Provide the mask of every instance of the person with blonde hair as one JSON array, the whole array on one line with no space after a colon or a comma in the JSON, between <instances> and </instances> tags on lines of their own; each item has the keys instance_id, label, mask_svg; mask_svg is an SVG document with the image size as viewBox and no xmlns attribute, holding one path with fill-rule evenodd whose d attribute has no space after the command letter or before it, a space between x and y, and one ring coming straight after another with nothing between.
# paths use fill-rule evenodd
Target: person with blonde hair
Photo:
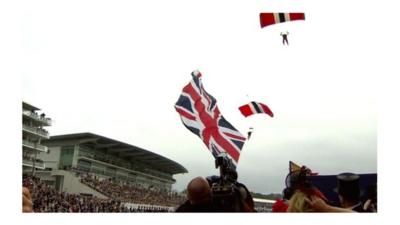
<instances>
[{"instance_id":1,"label":"person with blonde hair","mask_svg":"<svg viewBox=\"0 0 400 225\"><path fill-rule=\"evenodd\" d=\"M289 200L287 212L313 212L315 211L310 202L310 198L314 197L319 199L325 202L329 201L320 190L313 186L309 178L311 170L303 165L300 169L289 173L287 177L285 182L287 186L286 190L284 192L285 198Z\"/></svg>"},{"instance_id":2,"label":"person with blonde hair","mask_svg":"<svg viewBox=\"0 0 400 225\"><path fill-rule=\"evenodd\" d=\"M292 196L289 201L287 212L313 212L314 210L315 209L311 208L307 200L308 200L307 194L300 190L296 190Z\"/></svg>"}]
</instances>

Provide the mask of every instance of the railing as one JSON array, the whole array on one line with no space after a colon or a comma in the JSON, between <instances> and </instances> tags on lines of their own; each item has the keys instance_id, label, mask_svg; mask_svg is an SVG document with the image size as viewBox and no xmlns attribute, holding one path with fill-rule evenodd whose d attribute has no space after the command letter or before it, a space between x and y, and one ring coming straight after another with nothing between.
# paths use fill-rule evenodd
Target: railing
<instances>
[{"instance_id":1,"label":"railing","mask_svg":"<svg viewBox=\"0 0 400 225\"><path fill-rule=\"evenodd\" d=\"M123 167L116 165L112 164L109 162L102 161L95 158L93 158L81 155L81 151L78 156L84 159L94 160L105 164L109 164L116 168L123 169L128 172L132 172L136 174L140 174L146 177L150 177L151 178L168 182L171 182L171 179L174 183L175 181L176 180L172 178L172 176L168 178L159 177L149 174L144 171L141 171L130 168ZM99 173L101 174L105 174L105 168L102 169L95 167L92 166L90 170L91 170L91 173L94 170ZM138 176L136 179L140 179Z\"/></svg>"},{"instance_id":2,"label":"railing","mask_svg":"<svg viewBox=\"0 0 400 225\"><path fill-rule=\"evenodd\" d=\"M48 148L49 147L45 146L39 144L36 144L36 147L35 144L35 143L25 140L23 140L23 145L29 148L35 149L43 152L48 152Z\"/></svg>"},{"instance_id":3,"label":"railing","mask_svg":"<svg viewBox=\"0 0 400 225\"><path fill-rule=\"evenodd\" d=\"M109 156L105 154L94 153L90 153L85 151L79 151L79 156L81 156L91 158L97 160L115 165L131 170L139 171L140 172L153 175L157 177L159 177L170 180L173 179L171 175L161 172L150 169L145 169L144 170L145 166L137 163L136 162L132 164L126 161L118 159L117 157Z\"/></svg>"},{"instance_id":4,"label":"railing","mask_svg":"<svg viewBox=\"0 0 400 225\"><path fill-rule=\"evenodd\" d=\"M147 169L144 169L144 172L157 176L162 177L167 179L171 179L172 177L173 176L164 173L149 169L145 168Z\"/></svg>"},{"instance_id":5,"label":"railing","mask_svg":"<svg viewBox=\"0 0 400 225\"><path fill-rule=\"evenodd\" d=\"M40 116L35 112L31 113L33 112L27 111L23 111L23 114L30 117L31 118L44 123L49 126L51 126L52 122L53 121L49 118L44 117Z\"/></svg>"},{"instance_id":6,"label":"railing","mask_svg":"<svg viewBox=\"0 0 400 225\"><path fill-rule=\"evenodd\" d=\"M30 159L23 158L23 165L33 167L33 161L34 160ZM35 167L41 169L45 169L45 163L42 161L40 161L36 160L35 163Z\"/></svg>"},{"instance_id":7,"label":"railing","mask_svg":"<svg viewBox=\"0 0 400 225\"><path fill-rule=\"evenodd\" d=\"M48 132L46 130L38 128L31 127L27 125L23 124L23 129L35 134L39 135L48 139L50 137Z\"/></svg>"}]
</instances>

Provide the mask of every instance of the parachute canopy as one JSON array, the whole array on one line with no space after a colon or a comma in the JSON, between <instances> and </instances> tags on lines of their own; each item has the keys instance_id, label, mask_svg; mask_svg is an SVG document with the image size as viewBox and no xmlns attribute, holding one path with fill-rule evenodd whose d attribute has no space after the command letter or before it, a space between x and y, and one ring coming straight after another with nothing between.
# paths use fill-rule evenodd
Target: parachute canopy
<instances>
[{"instance_id":1,"label":"parachute canopy","mask_svg":"<svg viewBox=\"0 0 400 225\"><path fill-rule=\"evenodd\" d=\"M270 110L268 106L262 103L252 101L252 102L249 103L241 106L239 108L240 112L246 117L256 114L260 113L264 113L267 114L272 117L274 116L272 111Z\"/></svg>"},{"instance_id":2,"label":"parachute canopy","mask_svg":"<svg viewBox=\"0 0 400 225\"><path fill-rule=\"evenodd\" d=\"M260 13L260 22L261 28L263 28L267 26L275 24L280 23L291 21L300 20L305 20L305 14L296 12L297 13Z\"/></svg>"}]
</instances>

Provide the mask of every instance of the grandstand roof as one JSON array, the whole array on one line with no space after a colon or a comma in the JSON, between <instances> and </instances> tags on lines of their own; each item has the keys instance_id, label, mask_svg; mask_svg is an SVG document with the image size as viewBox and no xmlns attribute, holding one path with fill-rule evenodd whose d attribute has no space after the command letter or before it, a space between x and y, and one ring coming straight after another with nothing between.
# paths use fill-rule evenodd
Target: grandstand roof
<instances>
[{"instance_id":1,"label":"grandstand roof","mask_svg":"<svg viewBox=\"0 0 400 225\"><path fill-rule=\"evenodd\" d=\"M22 102L23 104L23 109L32 110L37 111L35 110L40 110L40 109L28 103L24 102Z\"/></svg>"},{"instance_id":2,"label":"grandstand roof","mask_svg":"<svg viewBox=\"0 0 400 225\"><path fill-rule=\"evenodd\" d=\"M132 160L143 162L151 167L170 174L187 173L187 169L178 163L167 158L147 150L128 144L92 133L74 133L76 134L71 134L51 136L50 139L45 141L45 144L49 146L55 146L60 143L67 143L84 144L89 146L94 149L100 150L103 149L109 153L114 153L119 155L119 156L128 160Z\"/></svg>"}]
</instances>

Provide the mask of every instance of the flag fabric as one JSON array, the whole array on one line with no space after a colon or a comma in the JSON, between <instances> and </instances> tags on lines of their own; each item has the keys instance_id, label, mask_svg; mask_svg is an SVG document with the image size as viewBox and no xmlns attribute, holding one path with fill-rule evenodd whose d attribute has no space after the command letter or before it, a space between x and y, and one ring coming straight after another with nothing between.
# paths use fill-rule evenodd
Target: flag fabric
<instances>
[{"instance_id":1,"label":"flag fabric","mask_svg":"<svg viewBox=\"0 0 400 225\"><path fill-rule=\"evenodd\" d=\"M192 71L192 80L184 87L180 96L175 105L176 112L178 112L185 127L201 138L204 143L215 158L221 153L225 152L232 158L235 165L238 163L239 157L246 138L225 119L221 114L217 106L215 98L205 91L201 79L201 73L198 71Z\"/></svg>"}]
</instances>

